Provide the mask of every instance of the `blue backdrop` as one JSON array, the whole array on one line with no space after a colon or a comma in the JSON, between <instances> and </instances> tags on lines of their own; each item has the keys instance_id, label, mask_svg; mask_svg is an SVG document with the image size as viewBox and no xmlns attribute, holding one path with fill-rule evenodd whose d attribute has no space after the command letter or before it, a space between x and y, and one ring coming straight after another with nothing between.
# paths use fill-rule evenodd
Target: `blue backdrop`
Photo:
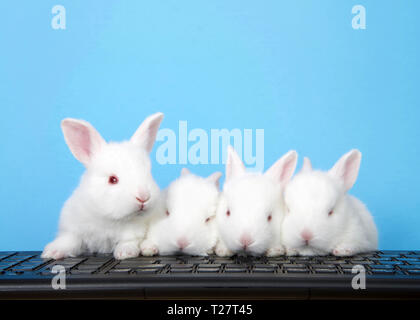
<instances>
[{"instance_id":1,"label":"blue backdrop","mask_svg":"<svg viewBox=\"0 0 420 320\"><path fill-rule=\"evenodd\" d=\"M187 120L189 128L201 128L209 132L214 128L264 129L264 151L266 168L289 149L296 149L300 154L299 167L304 156L310 156L315 167L327 169L343 154L352 148L361 149L363 157L359 178L351 193L362 199L373 212L380 234L380 249L420 249L419 172L420 103L419 92L420 21L418 17L420 2L416 1L243 1L113 1L1 1L0 6L0 131L1 135L0 250L39 250L54 237L61 206L76 186L84 169L73 157L64 142L59 123L65 116L89 120L107 140L127 139L146 116L157 111L166 113L161 127L178 131L179 120ZM178 175L181 165L158 164L155 155L158 144L152 154L154 177L163 188ZM366 30L352 29L352 6L360 4L366 8ZM66 29L55 30L50 23L55 15L50 11L58 3L66 8ZM192 171L204 175L225 168L222 164L188 165Z\"/></svg>"}]
</instances>

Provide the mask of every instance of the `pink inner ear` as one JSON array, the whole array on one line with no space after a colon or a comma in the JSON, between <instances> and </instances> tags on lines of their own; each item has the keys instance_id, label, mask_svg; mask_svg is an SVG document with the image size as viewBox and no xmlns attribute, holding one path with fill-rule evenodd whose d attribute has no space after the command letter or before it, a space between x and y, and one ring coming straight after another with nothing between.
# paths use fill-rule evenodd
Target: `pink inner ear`
<instances>
[{"instance_id":1,"label":"pink inner ear","mask_svg":"<svg viewBox=\"0 0 420 320\"><path fill-rule=\"evenodd\" d=\"M293 170L294 166L294 161L292 160L288 160L284 165L282 169L283 169L281 173L280 180L282 182L287 182L290 178L292 173L291 171Z\"/></svg>"},{"instance_id":2,"label":"pink inner ear","mask_svg":"<svg viewBox=\"0 0 420 320\"><path fill-rule=\"evenodd\" d=\"M347 187L350 188L352 187L356 180L358 171L357 162L357 157L355 156L351 156L351 158L346 161L343 174L343 179Z\"/></svg>"},{"instance_id":3,"label":"pink inner ear","mask_svg":"<svg viewBox=\"0 0 420 320\"><path fill-rule=\"evenodd\" d=\"M352 150L341 158L330 171L333 175L342 180L346 191L352 188L352 187L356 181L358 175L359 167L360 167L361 153L357 150Z\"/></svg>"},{"instance_id":4,"label":"pink inner ear","mask_svg":"<svg viewBox=\"0 0 420 320\"><path fill-rule=\"evenodd\" d=\"M87 127L73 124L70 124L69 127L70 130L67 132L68 136L69 145L74 154L76 158L83 162L87 160L91 155L91 141L89 129Z\"/></svg>"}]
</instances>

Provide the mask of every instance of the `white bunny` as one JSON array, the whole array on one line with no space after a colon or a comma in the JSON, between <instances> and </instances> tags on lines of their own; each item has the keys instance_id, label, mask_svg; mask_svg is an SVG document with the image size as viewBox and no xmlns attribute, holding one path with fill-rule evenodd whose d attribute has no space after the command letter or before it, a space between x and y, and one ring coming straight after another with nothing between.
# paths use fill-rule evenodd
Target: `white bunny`
<instances>
[{"instance_id":1,"label":"white bunny","mask_svg":"<svg viewBox=\"0 0 420 320\"><path fill-rule=\"evenodd\" d=\"M179 178L170 184L165 193L166 212L153 218L145 240L141 246L141 251L143 255L168 255L180 253L192 255L203 256L212 253L217 240L217 233L214 218L216 214L217 205L219 194L218 182L222 174L219 172L214 173L208 177L204 178L194 175L184 168Z\"/></svg>"},{"instance_id":2,"label":"white bunny","mask_svg":"<svg viewBox=\"0 0 420 320\"><path fill-rule=\"evenodd\" d=\"M284 206L282 200L283 187L289 181L296 167L297 155L296 151L290 151L269 168L264 174L246 172L244 165L239 157L231 146L229 146L226 167L226 179L220 201L216 218L219 234L219 240L215 250L216 254L220 256L229 256L235 253L243 253L253 255L261 255L276 256L284 254L284 248L281 242L281 225L284 214Z\"/></svg>"},{"instance_id":3,"label":"white bunny","mask_svg":"<svg viewBox=\"0 0 420 320\"><path fill-rule=\"evenodd\" d=\"M347 256L362 252L377 250L377 230L373 218L363 203L346 192L355 184L357 178L361 160L361 153L357 150L352 150L346 154L327 172L313 170L309 159L305 158L303 168L286 187L285 194L286 215L282 227L283 240L288 255L324 255L332 253L337 256Z\"/></svg>"},{"instance_id":4,"label":"white bunny","mask_svg":"<svg viewBox=\"0 0 420 320\"><path fill-rule=\"evenodd\" d=\"M160 191L151 174L151 165L149 153L152 149L159 126L163 118L163 113L156 113L145 119L129 141L107 143L94 128L87 121L72 119L64 119L61 124L65 140L73 154L86 168L79 185L64 205L61 212L58 233L56 239L47 245L42 253L42 257L58 259L66 257L73 257L86 252L114 253L115 258L122 259L138 256L140 249L140 243L144 238L146 230L146 224L148 217L163 209L160 198Z\"/></svg>"}]
</instances>

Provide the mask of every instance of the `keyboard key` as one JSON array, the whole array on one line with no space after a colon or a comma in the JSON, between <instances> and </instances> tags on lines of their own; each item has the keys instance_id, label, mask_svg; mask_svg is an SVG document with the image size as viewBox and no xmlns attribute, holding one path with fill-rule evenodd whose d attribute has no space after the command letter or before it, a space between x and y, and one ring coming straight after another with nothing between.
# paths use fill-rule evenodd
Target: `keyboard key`
<instances>
[{"instance_id":1,"label":"keyboard key","mask_svg":"<svg viewBox=\"0 0 420 320\"><path fill-rule=\"evenodd\" d=\"M380 261L381 265L403 265L405 264L401 261Z\"/></svg>"},{"instance_id":2,"label":"keyboard key","mask_svg":"<svg viewBox=\"0 0 420 320\"><path fill-rule=\"evenodd\" d=\"M394 269L394 265L370 265L369 267L372 269L376 270L379 269L386 269L390 270Z\"/></svg>"},{"instance_id":3,"label":"keyboard key","mask_svg":"<svg viewBox=\"0 0 420 320\"><path fill-rule=\"evenodd\" d=\"M193 264L173 264L172 263L171 268L192 268L193 266Z\"/></svg>"},{"instance_id":4,"label":"keyboard key","mask_svg":"<svg viewBox=\"0 0 420 320\"><path fill-rule=\"evenodd\" d=\"M0 260L5 259L5 258L10 256L14 253L0 253Z\"/></svg>"},{"instance_id":5,"label":"keyboard key","mask_svg":"<svg viewBox=\"0 0 420 320\"><path fill-rule=\"evenodd\" d=\"M51 265L44 266L43 270L47 271L51 271L55 266L60 266L64 267L67 271L68 270L75 266L73 264L71 265L52 264L49 264Z\"/></svg>"},{"instance_id":6,"label":"keyboard key","mask_svg":"<svg viewBox=\"0 0 420 320\"><path fill-rule=\"evenodd\" d=\"M0 276L14 277L18 278L22 273L23 272L18 272L6 271L2 271L0 274Z\"/></svg>"},{"instance_id":7,"label":"keyboard key","mask_svg":"<svg viewBox=\"0 0 420 320\"><path fill-rule=\"evenodd\" d=\"M399 265L400 266L397 266L403 270L420 270L420 265Z\"/></svg>"},{"instance_id":8,"label":"keyboard key","mask_svg":"<svg viewBox=\"0 0 420 320\"><path fill-rule=\"evenodd\" d=\"M140 265L135 268L137 269L139 269L144 268L142 269L151 268L163 268L167 265L165 264L143 264L145 265Z\"/></svg>"},{"instance_id":9,"label":"keyboard key","mask_svg":"<svg viewBox=\"0 0 420 320\"><path fill-rule=\"evenodd\" d=\"M170 268L170 272L191 272L193 269L193 267L177 267L171 266Z\"/></svg>"},{"instance_id":10,"label":"keyboard key","mask_svg":"<svg viewBox=\"0 0 420 320\"><path fill-rule=\"evenodd\" d=\"M306 264L283 264L282 266L286 268L306 268Z\"/></svg>"},{"instance_id":11,"label":"keyboard key","mask_svg":"<svg viewBox=\"0 0 420 320\"><path fill-rule=\"evenodd\" d=\"M420 260L417 258L402 258L398 260L408 263L416 263L414 264L420 263Z\"/></svg>"},{"instance_id":12,"label":"keyboard key","mask_svg":"<svg viewBox=\"0 0 420 320\"><path fill-rule=\"evenodd\" d=\"M274 268L278 268L278 265L276 264L272 264L266 263L268 264L255 264L253 265L255 269L256 268L269 268L267 267Z\"/></svg>"},{"instance_id":13,"label":"keyboard key","mask_svg":"<svg viewBox=\"0 0 420 320\"><path fill-rule=\"evenodd\" d=\"M379 255L381 256L380 257L400 258L401 256L401 254L399 253L383 253Z\"/></svg>"},{"instance_id":14,"label":"keyboard key","mask_svg":"<svg viewBox=\"0 0 420 320\"><path fill-rule=\"evenodd\" d=\"M32 271L36 268L35 267L27 266L15 266L17 267L13 267L11 270L15 271L26 272Z\"/></svg>"},{"instance_id":15,"label":"keyboard key","mask_svg":"<svg viewBox=\"0 0 420 320\"><path fill-rule=\"evenodd\" d=\"M420 276L420 269L409 269L404 271L408 272L410 275L416 275Z\"/></svg>"},{"instance_id":16,"label":"keyboard key","mask_svg":"<svg viewBox=\"0 0 420 320\"><path fill-rule=\"evenodd\" d=\"M129 268L123 268L125 269L120 268L122 269L111 269L106 272L106 273L117 274L127 274L133 269Z\"/></svg>"},{"instance_id":17,"label":"keyboard key","mask_svg":"<svg viewBox=\"0 0 420 320\"><path fill-rule=\"evenodd\" d=\"M170 273L192 273L192 268L176 268L174 269L170 269Z\"/></svg>"},{"instance_id":18,"label":"keyboard key","mask_svg":"<svg viewBox=\"0 0 420 320\"><path fill-rule=\"evenodd\" d=\"M384 274L391 275L396 273L396 271L391 269L375 269L370 272L375 275L380 274Z\"/></svg>"},{"instance_id":19,"label":"keyboard key","mask_svg":"<svg viewBox=\"0 0 420 320\"><path fill-rule=\"evenodd\" d=\"M95 270L97 269L102 266L100 265L96 265L86 264L88 265L82 264L80 264L75 267L76 268L80 270Z\"/></svg>"},{"instance_id":20,"label":"keyboard key","mask_svg":"<svg viewBox=\"0 0 420 320\"><path fill-rule=\"evenodd\" d=\"M216 264L198 264L198 267L201 268L219 268L223 265L219 263L214 263Z\"/></svg>"},{"instance_id":21,"label":"keyboard key","mask_svg":"<svg viewBox=\"0 0 420 320\"><path fill-rule=\"evenodd\" d=\"M339 264L338 266L339 266L343 269L351 269L349 270L354 269L352 268L356 266L355 265L347 263L343 264Z\"/></svg>"},{"instance_id":22,"label":"keyboard key","mask_svg":"<svg viewBox=\"0 0 420 320\"><path fill-rule=\"evenodd\" d=\"M236 264L227 264L225 267L224 272L230 273L233 272L246 272L248 271L248 267L244 265Z\"/></svg>"},{"instance_id":23,"label":"keyboard key","mask_svg":"<svg viewBox=\"0 0 420 320\"><path fill-rule=\"evenodd\" d=\"M331 268L318 268L313 271L316 273L329 273L327 274L337 273L337 271L334 267L333 269Z\"/></svg>"},{"instance_id":24,"label":"keyboard key","mask_svg":"<svg viewBox=\"0 0 420 320\"><path fill-rule=\"evenodd\" d=\"M213 268L197 268L196 272L197 271L199 273L217 273L221 270L220 269L219 267L215 267Z\"/></svg>"},{"instance_id":25,"label":"keyboard key","mask_svg":"<svg viewBox=\"0 0 420 320\"><path fill-rule=\"evenodd\" d=\"M273 273L277 270L273 269L257 268L256 268L251 271L254 273Z\"/></svg>"},{"instance_id":26,"label":"keyboard key","mask_svg":"<svg viewBox=\"0 0 420 320\"><path fill-rule=\"evenodd\" d=\"M331 269L335 269L336 267L336 265L332 264L311 264L311 267L314 269L322 268L323 269L327 269L325 268Z\"/></svg>"},{"instance_id":27,"label":"keyboard key","mask_svg":"<svg viewBox=\"0 0 420 320\"><path fill-rule=\"evenodd\" d=\"M236 268L228 268L223 271L226 273L246 273L248 271L247 268L243 268L240 267Z\"/></svg>"},{"instance_id":28,"label":"keyboard key","mask_svg":"<svg viewBox=\"0 0 420 320\"><path fill-rule=\"evenodd\" d=\"M372 262L368 260L352 260L351 263L355 265L368 265L372 264Z\"/></svg>"},{"instance_id":29,"label":"keyboard key","mask_svg":"<svg viewBox=\"0 0 420 320\"><path fill-rule=\"evenodd\" d=\"M12 256L7 258L6 260L13 261L22 261L32 257L32 255L14 255Z\"/></svg>"},{"instance_id":30,"label":"keyboard key","mask_svg":"<svg viewBox=\"0 0 420 320\"><path fill-rule=\"evenodd\" d=\"M331 260L327 262L330 264L340 265L347 264L347 261L345 260Z\"/></svg>"},{"instance_id":31,"label":"keyboard key","mask_svg":"<svg viewBox=\"0 0 420 320\"><path fill-rule=\"evenodd\" d=\"M300 263L318 263L319 259L316 257L296 257L298 258L289 259L292 260L294 264L295 263L299 264Z\"/></svg>"},{"instance_id":32,"label":"keyboard key","mask_svg":"<svg viewBox=\"0 0 420 320\"><path fill-rule=\"evenodd\" d=\"M107 261L101 260L103 261L95 261L87 260L89 261L85 261L81 264L85 265L89 265L100 266L107 264L110 261L112 260Z\"/></svg>"},{"instance_id":33,"label":"keyboard key","mask_svg":"<svg viewBox=\"0 0 420 320\"><path fill-rule=\"evenodd\" d=\"M0 263L0 269L6 269L14 265L16 263Z\"/></svg>"},{"instance_id":34,"label":"keyboard key","mask_svg":"<svg viewBox=\"0 0 420 320\"><path fill-rule=\"evenodd\" d=\"M80 269L82 270L76 269L72 269L74 270L70 270L70 274L76 275L83 274L91 274L95 271L94 270Z\"/></svg>"},{"instance_id":35,"label":"keyboard key","mask_svg":"<svg viewBox=\"0 0 420 320\"><path fill-rule=\"evenodd\" d=\"M302 268L288 268L284 270L288 273L310 273L310 271L309 270L305 268L306 269Z\"/></svg>"},{"instance_id":36,"label":"keyboard key","mask_svg":"<svg viewBox=\"0 0 420 320\"><path fill-rule=\"evenodd\" d=\"M269 264L266 265L262 264L257 264L253 266L252 271L252 272L257 273L271 273L275 272L278 268L278 266L277 265Z\"/></svg>"},{"instance_id":37,"label":"keyboard key","mask_svg":"<svg viewBox=\"0 0 420 320\"><path fill-rule=\"evenodd\" d=\"M353 273L351 268L343 268L342 271L344 274L355 274Z\"/></svg>"},{"instance_id":38,"label":"keyboard key","mask_svg":"<svg viewBox=\"0 0 420 320\"><path fill-rule=\"evenodd\" d=\"M155 269L151 268L153 269L138 269L133 272L136 274L155 274L162 270L160 269Z\"/></svg>"}]
</instances>

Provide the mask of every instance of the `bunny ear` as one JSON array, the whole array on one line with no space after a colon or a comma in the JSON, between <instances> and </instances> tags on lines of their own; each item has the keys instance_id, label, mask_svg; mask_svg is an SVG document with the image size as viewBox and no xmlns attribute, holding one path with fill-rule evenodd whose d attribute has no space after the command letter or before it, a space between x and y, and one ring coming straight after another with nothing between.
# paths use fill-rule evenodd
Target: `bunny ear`
<instances>
[{"instance_id":1,"label":"bunny ear","mask_svg":"<svg viewBox=\"0 0 420 320\"><path fill-rule=\"evenodd\" d=\"M329 171L329 175L330 174L336 177L342 181L346 190L347 191L352 188L357 178L361 160L361 153L358 149L354 149L342 156L336 163Z\"/></svg>"},{"instance_id":2,"label":"bunny ear","mask_svg":"<svg viewBox=\"0 0 420 320\"><path fill-rule=\"evenodd\" d=\"M132 137L130 141L144 148L149 152L151 151L155 142L156 137L159 127L164 115L160 112L152 115L146 118L143 122L138 128Z\"/></svg>"},{"instance_id":3,"label":"bunny ear","mask_svg":"<svg viewBox=\"0 0 420 320\"><path fill-rule=\"evenodd\" d=\"M86 121L68 118L62 120L61 125L65 140L68 146L74 157L86 166L90 163L92 155L98 152L102 146L106 144L104 140L92 125Z\"/></svg>"},{"instance_id":4,"label":"bunny ear","mask_svg":"<svg viewBox=\"0 0 420 320\"><path fill-rule=\"evenodd\" d=\"M288 183L294 172L296 167L297 161L297 155L296 151L292 150L287 153L277 161L266 171L264 175L268 176L284 185Z\"/></svg>"},{"instance_id":5,"label":"bunny ear","mask_svg":"<svg viewBox=\"0 0 420 320\"><path fill-rule=\"evenodd\" d=\"M219 179L221 178L222 174L221 172L216 172L212 174L206 178L206 179L215 184L218 189L219 187Z\"/></svg>"},{"instance_id":6,"label":"bunny ear","mask_svg":"<svg viewBox=\"0 0 420 320\"><path fill-rule=\"evenodd\" d=\"M181 176L190 175L191 173L188 169L184 167L184 168L181 169L181 174L180 174Z\"/></svg>"},{"instance_id":7,"label":"bunny ear","mask_svg":"<svg viewBox=\"0 0 420 320\"><path fill-rule=\"evenodd\" d=\"M229 180L235 177L237 177L244 174L246 170L245 171L245 166L232 146L228 145L228 152L226 164L226 180Z\"/></svg>"},{"instance_id":8,"label":"bunny ear","mask_svg":"<svg viewBox=\"0 0 420 320\"><path fill-rule=\"evenodd\" d=\"M312 165L310 159L308 157L304 157L303 164L302 169L301 167L301 172L308 172L312 171Z\"/></svg>"}]
</instances>

